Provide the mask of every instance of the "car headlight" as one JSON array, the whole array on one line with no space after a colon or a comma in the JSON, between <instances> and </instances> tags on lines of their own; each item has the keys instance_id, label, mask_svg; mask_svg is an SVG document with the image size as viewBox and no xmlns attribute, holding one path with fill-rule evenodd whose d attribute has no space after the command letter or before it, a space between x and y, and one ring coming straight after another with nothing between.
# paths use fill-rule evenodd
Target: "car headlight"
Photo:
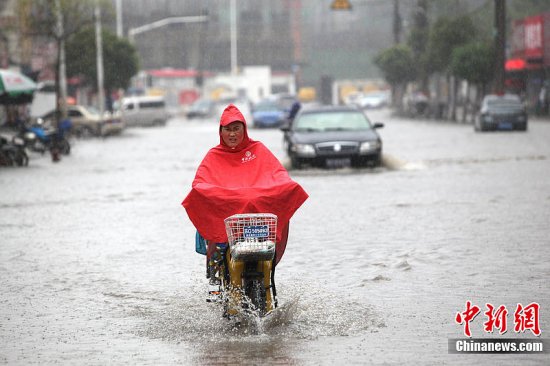
<instances>
[{"instance_id":1,"label":"car headlight","mask_svg":"<svg viewBox=\"0 0 550 366\"><path fill-rule=\"evenodd\" d=\"M381 145L379 141L369 141L361 143L360 148L360 153L370 152L378 149Z\"/></svg>"},{"instance_id":2,"label":"car headlight","mask_svg":"<svg viewBox=\"0 0 550 366\"><path fill-rule=\"evenodd\" d=\"M524 115L519 115L517 119L518 119L519 122L525 122L526 120L526 116Z\"/></svg>"},{"instance_id":3,"label":"car headlight","mask_svg":"<svg viewBox=\"0 0 550 366\"><path fill-rule=\"evenodd\" d=\"M490 115L484 115L483 118L484 121L487 122L491 122L493 121L493 117Z\"/></svg>"},{"instance_id":4,"label":"car headlight","mask_svg":"<svg viewBox=\"0 0 550 366\"><path fill-rule=\"evenodd\" d=\"M315 150L313 146L314 145L306 144L295 144L292 149L295 153L302 155L313 156L315 156Z\"/></svg>"}]
</instances>

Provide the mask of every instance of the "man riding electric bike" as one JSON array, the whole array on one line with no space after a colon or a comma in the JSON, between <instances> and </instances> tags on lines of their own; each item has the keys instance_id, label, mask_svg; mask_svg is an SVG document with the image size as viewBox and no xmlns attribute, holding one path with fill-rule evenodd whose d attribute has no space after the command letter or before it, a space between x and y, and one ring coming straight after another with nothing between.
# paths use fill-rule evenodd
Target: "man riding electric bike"
<instances>
[{"instance_id":1,"label":"man riding electric bike","mask_svg":"<svg viewBox=\"0 0 550 366\"><path fill-rule=\"evenodd\" d=\"M236 106L229 104L222 113L219 127L220 143L208 151L198 168L189 193L182 203L191 221L197 230L197 251L207 256L207 275L211 282L220 285L220 296L224 304L224 315L230 317L237 314L243 309L258 310L261 316L269 313L277 305L274 278L274 270L286 248L290 218L308 197L302 187L291 179L287 171L263 143L249 138L245 119Z\"/></svg>"}]
</instances>

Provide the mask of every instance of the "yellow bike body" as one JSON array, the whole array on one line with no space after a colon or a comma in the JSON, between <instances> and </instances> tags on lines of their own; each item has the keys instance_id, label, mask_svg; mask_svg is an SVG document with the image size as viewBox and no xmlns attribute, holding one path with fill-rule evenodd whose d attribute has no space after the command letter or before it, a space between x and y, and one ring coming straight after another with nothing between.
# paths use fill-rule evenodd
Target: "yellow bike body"
<instances>
[{"instance_id":1,"label":"yellow bike body","mask_svg":"<svg viewBox=\"0 0 550 366\"><path fill-rule=\"evenodd\" d=\"M237 315L242 308L243 300L243 296L246 292L246 273L251 269L261 275L260 281L265 289L265 309L258 309L264 314L271 312L274 308L274 302L272 290L272 280L271 282L273 260L269 260L253 262L247 265L247 262L234 260L231 256L231 251L227 249L226 256L226 260L229 278L228 283L223 283L227 289L228 303L227 314L230 316Z\"/></svg>"}]
</instances>

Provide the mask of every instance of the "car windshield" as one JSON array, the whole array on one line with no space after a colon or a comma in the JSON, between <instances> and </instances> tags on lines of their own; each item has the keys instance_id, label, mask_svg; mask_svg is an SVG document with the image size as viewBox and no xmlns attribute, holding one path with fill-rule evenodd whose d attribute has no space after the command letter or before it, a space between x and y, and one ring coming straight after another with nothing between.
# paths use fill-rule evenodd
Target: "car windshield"
<instances>
[{"instance_id":1,"label":"car windshield","mask_svg":"<svg viewBox=\"0 0 550 366\"><path fill-rule=\"evenodd\" d=\"M371 129L372 127L365 115L359 112L351 111L337 111L333 112L328 112L306 113L302 114L296 121L294 127L295 130L316 131L350 131Z\"/></svg>"},{"instance_id":2,"label":"car windshield","mask_svg":"<svg viewBox=\"0 0 550 366\"><path fill-rule=\"evenodd\" d=\"M207 108L210 106L210 102L207 100L198 100L193 103L192 107L198 109L203 108Z\"/></svg>"},{"instance_id":3,"label":"car windshield","mask_svg":"<svg viewBox=\"0 0 550 366\"><path fill-rule=\"evenodd\" d=\"M284 110L289 110L296 101L296 99L292 97L281 97L278 102L279 108L283 109Z\"/></svg>"},{"instance_id":4,"label":"car windshield","mask_svg":"<svg viewBox=\"0 0 550 366\"><path fill-rule=\"evenodd\" d=\"M501 95L503 96L495 95L490 95L485 98L485 103L488 107L497 106L520 106L523 104L522 103L519 97L515 95Z\"/></svg>"},{"instance_id":5,"label":"car windshield","mask_svg":"<svg viewBox=\"0 0 550 366\"><path fill-rule=\"evenodd\" d=\"M261 112L270 111L275 111L279 110L279 109L276 104L270 101L262 101L255 105L254 109L257 111L263 111Z\"/></svg>"},{"instance_id":6,"label":"car windshield","mask_svg":"<svg viewBox=\"0 0 550 366\"><path fill-rule=\"evenodd\" d=\"M384 99L387 97L386 93L382 92L371 92L369 93L364 95L365 98L380 99Z\"/></svg>"},{"instance_id":7,"label":"car windshield","mask_svg":"<svg viewBox=\"0 0 550 366\"><path fill-rule=\"evenodd\" d=\"M95 108L97 107L91 106L85 106L81 107L85 110L87 110L90 114L99 115L100 113L98 109Z\"/></svg>"},{"instance_id":8,"label":"car windshield","mask_svg":"<svg viewBox=\"0 0 550 366\"><path fill-rule=\"evenodd\" d=\"M520 101L511 99L503 98L499 98L501 99L497 99L489 100L487 102L487 108L490 110L499 110L522 109L523 107L522 103Z\"/></svg>"}]
</instances>

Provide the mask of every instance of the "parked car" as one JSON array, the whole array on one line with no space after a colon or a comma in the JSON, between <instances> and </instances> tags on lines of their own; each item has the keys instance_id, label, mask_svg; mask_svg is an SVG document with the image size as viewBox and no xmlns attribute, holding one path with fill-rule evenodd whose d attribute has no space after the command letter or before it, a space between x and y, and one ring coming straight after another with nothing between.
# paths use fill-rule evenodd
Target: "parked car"
<instances>
[{"instance_id":1,"label":"parked car","mask_svg":"<svg viewBox=\"0 0 550 366\"><path fill-rule=\"evenodd\" d=\"M286 120L287 116L287 112L283 109L272 99L263 99L254 105L252 110L253 126L257 128L280 127Z\"/></svg>"},{"instance_id":2,"label":"parked car","mask_svg":"<svg viewBox=\"0 0 550 366\"><path fill-rule=\"evenodd\" d=\"M284 148L290 158L293 168L300 168L305 165L334 167L347 165L356 166L362 166L366 165L375 166L380 165L382 150L382 141L376 129L383 127L382 123L372 123L362 111L356 108L347 106L320 106L316 107L307 107L301 110L293 121L287 126L281 128L284 133Z\"/></svg>"},{"instance_id":3,"label":"parked car","mask_svg":"<svg viewBox=\"0 0 550 366\"><path fill-rule=\"evenodd\" d=\"M388 105L390 99L390 95L388 91L373 91L371 92L365 93L356 98L354 104L363 109L375 109L382 108Z\"/></svg>"},{"instance_id":4,"label":"parked car","mask_svg":"<svg viewBox=\"0 0 550 366\"><path fill-rule=\"evenodd\" d=\"M78 137L105 136L120 133L124 128L124 124L119 116L105 111L103 119L101 118L100 113L95 107L80 105L69 105L67 107L68 117L72 123L71 132L72 134ZM57 110L53 110L40 117L40 118L45 125L55 126L57 117Z\"/></svg>"},{"instance_id":5,"label":"parked car","mask_svg":"<svg viewBox=\"0 0 550 366\"><path fill-rule=\"evenodd\" d=\"M278 94L274 94L267 99L269 99L273 100L275 102L279 109L283 110L287 115L294 104L294 103L299 101L297 97L295 95L287 93L276 93Z\"/></svg>"},{"instance_id":6,"label":"parked car","mask_svg":"<svg viewBox=\"0 0 550 366\"><path fill-rule=\"evenodd\" d=\"M412 118L420 117L429 115L430 111L430 99L428 95L421 91L416 90L406 93L403 98L403 106L408 116Z\"/></svg>"},{"instance_id":7,"label":"parked car","mask_svg":"<svg viewBox=\"0 0 550 366\"><path fill-rule=\"evenodd\" d=\"M165 125L170 116L166 107L165 98L162 96L132 96L123 98L119 108L122 120L127 127L146 126L161 126Z\"/></svg>"},{"instance_id":8,"label":"parked car","mask_svg":"<svg viewBox=\"0 0 550 366\"><path fill-rule=\"evenodd\" d=\"M207 118L213 116L215 112L216 108L216 104L212 100L208 99L199 99L192 103L186 113L187 119L198 118Z\"/></svg>"},{"instance_id":9,"label":"parked car","mask_svg":"<svg viewBox=\"0 0 550 366\"><path fill-rule=\"evenodd\" d=\"M479 113L474 124L475 131L500 130L514 130L527 131L528 115L525 107L518 95L510 94L499 95L493 94L489 94L484 97L482 103Z\"/></svg>"}]
</instances>

